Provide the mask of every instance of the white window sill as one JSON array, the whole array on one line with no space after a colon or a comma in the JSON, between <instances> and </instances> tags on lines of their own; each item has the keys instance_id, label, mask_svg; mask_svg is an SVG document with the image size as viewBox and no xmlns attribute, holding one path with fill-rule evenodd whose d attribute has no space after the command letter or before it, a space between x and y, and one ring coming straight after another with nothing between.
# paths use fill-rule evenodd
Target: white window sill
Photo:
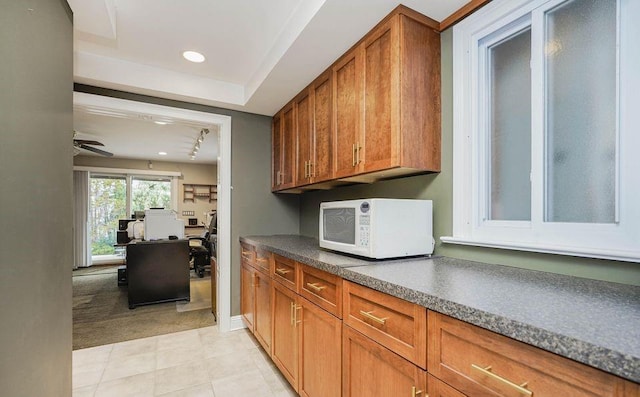
<instances>
[{"instance_id":1,"label":"white window sill","mask_svg":"<svg viewBox=\"0 0 640 397\"><path fill-rule=\"evenodd\" d=\"M443 243L493 248L532 252L553 254L592 258L632 262L640 262L640 252L636 251L602 250L594 250L585 248L554 245L528 244L513 242L501 242L477 240L466 238L447 236L443 236L439 238Z\"/></svg>"}]
</instances>

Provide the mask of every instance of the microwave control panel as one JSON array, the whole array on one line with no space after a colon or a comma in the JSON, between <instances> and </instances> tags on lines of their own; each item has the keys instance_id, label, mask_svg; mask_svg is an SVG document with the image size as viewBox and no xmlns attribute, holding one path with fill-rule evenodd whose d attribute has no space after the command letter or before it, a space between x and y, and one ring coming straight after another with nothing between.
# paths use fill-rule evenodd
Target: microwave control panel
<instances>
[{"instance_id":1,"label":"microwave control panel","mask_svg":"<svg viewBox=\"0 0 640 397\"><path fill-rule=\"evenodd\" d=\"M359 217L359 245L363 247L369 247L370 225L370 216L361 214Z\"/></svg>"}]
</instances>

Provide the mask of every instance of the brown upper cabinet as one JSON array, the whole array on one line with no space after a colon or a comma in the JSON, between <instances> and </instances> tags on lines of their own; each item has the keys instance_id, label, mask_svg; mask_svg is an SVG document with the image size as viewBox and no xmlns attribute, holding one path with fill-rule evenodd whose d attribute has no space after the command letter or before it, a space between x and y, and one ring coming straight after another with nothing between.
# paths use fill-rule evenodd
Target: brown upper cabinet
<instances>
[{"instance_id":1,"label":"brown upper cabinet","mask_svg":"<svg viewBox=\"0 0 640 397\"><path fill-rule=\"evenodd\" d=\"M295 110L292 102L286 106L274 117L272 127L272 191L281 190L290 188L294 186L295 182L294 168L296 135L295 137Z\"/></svg>"},{"instance_id":2,"label":"brown upper cabinet","mask_svg":"<svg viewBox=\"0 0 640 397\"><path fill-rule=\"evenodd\" d=\"M298 95L294 101L296 112L296 131L297 135L296 156L296 187L326 181L333 178L333 153L332 116L333 96L332 75L328 71L320 76L306 89Z\"/></svg>"},{"instance_id":3,"label":"brown upper cabinet","mask_svg":"<svg viewBox=\"0 0 640 397\"><path fill-rule=\"evenodd\" d=\"M377 180L428 172L440 172L440 37L437 22L404 6L399 6L392 12L274 117L274 170L283 154L275 148L278 143L275 131L278 127L285 131L284 115L287 109L295 109L295 178L293 182L274 184L273 190L299 192L308 189L317 189L350 182L372 182ZM274 175L274 182L282 182L282 176ZM281 145L279 150L287 150Z\"/></svg>"}]
</instances>

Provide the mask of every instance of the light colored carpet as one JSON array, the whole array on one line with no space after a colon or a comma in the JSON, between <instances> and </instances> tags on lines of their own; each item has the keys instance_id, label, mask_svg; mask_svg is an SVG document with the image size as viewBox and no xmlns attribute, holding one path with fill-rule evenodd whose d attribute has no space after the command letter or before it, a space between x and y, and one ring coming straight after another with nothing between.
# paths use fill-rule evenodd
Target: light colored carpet
<instances>
[{"instance_id":1,"label":"light colored carpet","mask_svg":"<svg viewBox=\"0 0 640 397\"><path fill-rule=\"evenodd\" d=\"M210 299L208 308L194 309L188 311L178 312L175 302L171 302L142 306L132 310L128 309L127 287L117 287L117 266L110 267L104 266L91 270L73 271L73 350L114 343L134 339L171 333L215 325L215 320L210 308ZM195 290L205 289L200 284ZM198 284L202 279L195 278Z\"/></svg>"},{"instance_id":2,"label":"light colored carpet","mask_svg":"<svg viewBox=\"0 0 640 397\"><path fill-rule=\"evenodd\" d=\"M180 301L176 302L176 308L178 312L182 312L205 309L211 309L212 300L211 299L211 277L197 278L192 277L190 284L190 302Z\"/></svg>"}]
</instances>

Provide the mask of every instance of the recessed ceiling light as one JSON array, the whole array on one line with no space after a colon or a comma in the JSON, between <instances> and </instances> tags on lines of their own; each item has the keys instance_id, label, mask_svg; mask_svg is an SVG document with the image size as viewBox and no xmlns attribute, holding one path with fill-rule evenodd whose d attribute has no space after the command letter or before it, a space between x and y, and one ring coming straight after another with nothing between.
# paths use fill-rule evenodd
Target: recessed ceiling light
<instances>
[{"instance_id":1,"label":"recessed ceiling light","mask_svg":"<svg viewBox=\"0 0 640 397\"><path fill-rule=\"evenodd\" d=\"M186 59L192 62L199 63L203 62L205 59L204 55L198 52L194 51L184 51L182 55Z\"/></svg>"},{"instance_id":2,"label":"recessed ceiling light","mask_svg":"<svg viewBox=\"0 0 640 397\"><path fill-rule=\"evenodd\" d=\"M157 153L162 156L168 155L167 154L167 152L161 151Z\"/></svg>"},{"instance_id":3,"label":"recessed ceiling light","mask_svg":"<svg viewBox=\"0 0 640 397\"><path fill-rule=\"evenodd\" d=\"M164 125L168 124L167 122L163 121L154 121L154 123L160 125Z\"/></svg>"}]
</instances>

